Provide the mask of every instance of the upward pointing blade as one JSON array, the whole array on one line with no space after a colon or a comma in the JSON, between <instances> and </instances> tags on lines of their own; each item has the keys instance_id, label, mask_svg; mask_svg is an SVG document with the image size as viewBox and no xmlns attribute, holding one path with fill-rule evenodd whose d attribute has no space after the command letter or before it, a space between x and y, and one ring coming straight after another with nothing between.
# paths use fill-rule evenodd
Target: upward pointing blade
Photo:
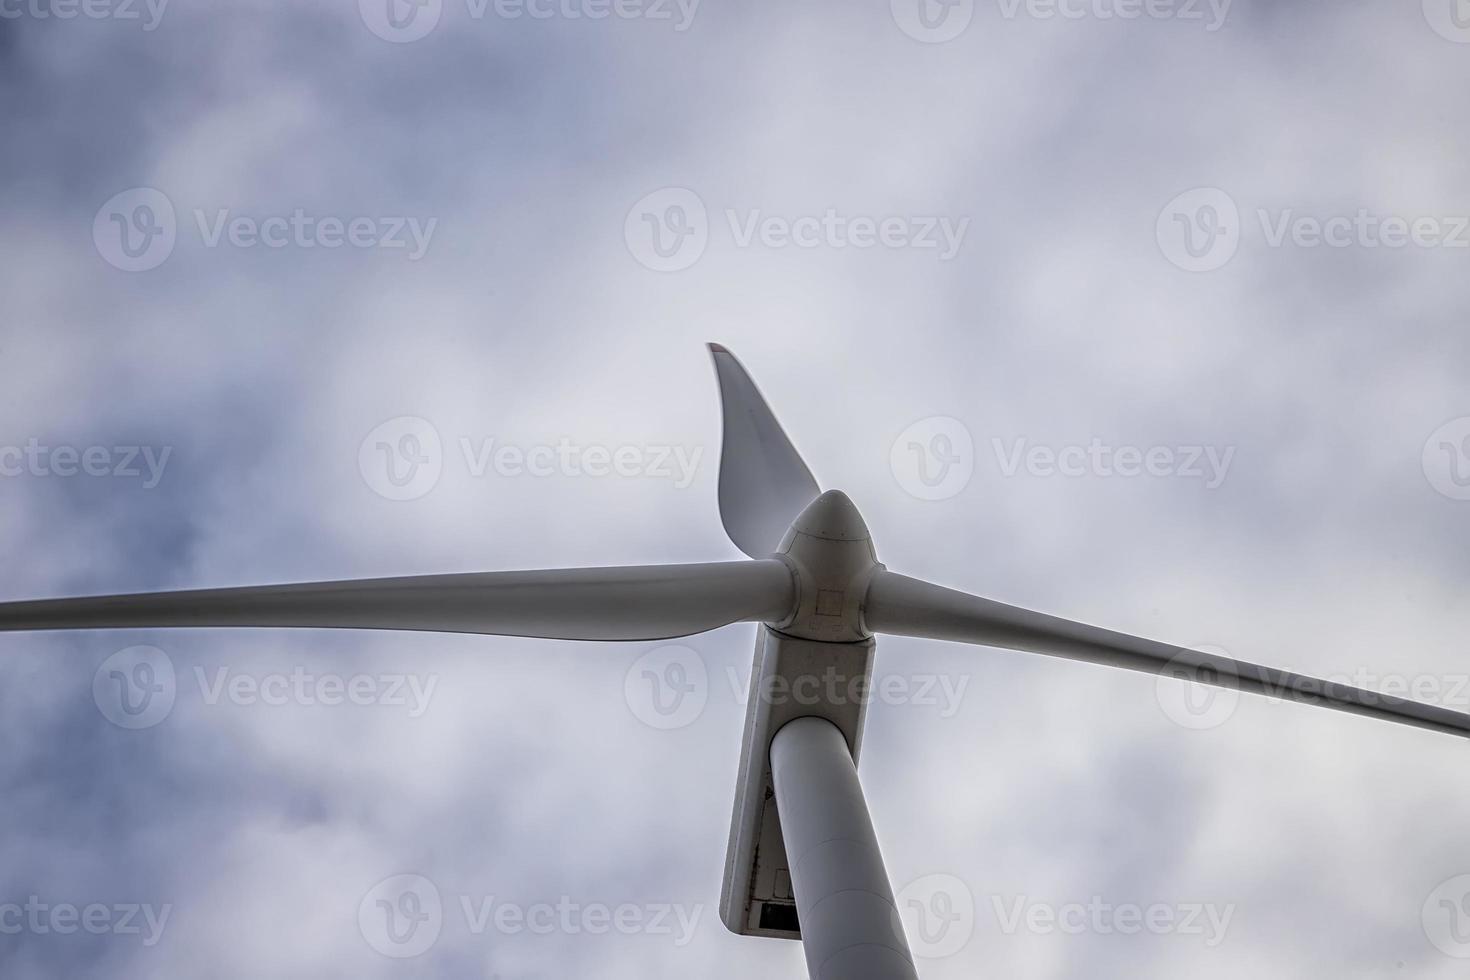
<instances>
[{"instance_id":1,"label":"upward pointing blade","mask_svg":"<svg viewBox=\"0 0 1470 980\"><path fill-rule=\"evenodd\" d=\"M719 505L722 522L731 540L750 557L759 558L773 554L792 521L820 492L818 485L746 371L727 349L713 342L709 346L719 381L723 415L723 436L719 480Z\"/></svg>"},{"instance_id":2,"label":"upward pointing blade","mask_svg":"<svg viewBox=\"0 0 1470 980\"><path fill-rule=\"evenodd\" d=\"M174 627L283 627L380 629L475 633L576 640L654 640L688 635L743 621L781 621L795 604L794 584L787 566L775 559L720 563L470 573L26 601L0 603L0 631Z\"/></svg>"}]
</instances>

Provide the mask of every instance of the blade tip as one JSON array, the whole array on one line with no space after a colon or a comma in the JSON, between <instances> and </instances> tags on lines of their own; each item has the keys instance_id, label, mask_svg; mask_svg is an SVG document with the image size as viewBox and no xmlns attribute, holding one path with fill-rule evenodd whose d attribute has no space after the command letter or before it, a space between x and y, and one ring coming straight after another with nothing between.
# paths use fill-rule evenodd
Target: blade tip
<instances>
[{"instance_id":1,"label":"blade tip","mask_svg":"<svg viewBox=\"0 0 1470 980\"><path fill-rule=\"evenodd\" d=\"M724 345L714 342L707 342L707 347L711 354L730 354L730 352Z\"/></svg>"}]
</instances>

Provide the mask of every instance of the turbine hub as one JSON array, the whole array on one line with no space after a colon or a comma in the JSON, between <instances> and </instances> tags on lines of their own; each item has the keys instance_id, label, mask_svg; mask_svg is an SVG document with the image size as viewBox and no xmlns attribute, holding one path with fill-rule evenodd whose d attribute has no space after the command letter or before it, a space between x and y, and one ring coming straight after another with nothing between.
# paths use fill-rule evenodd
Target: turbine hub
<instances>
[{"instance_id":1,"label":"turbine hub","mask_svg":"<svg viewBox=\"0 0 1470 980\"><path fill-rule=\"evenodd\" d=\"M829 642L858 642L873 635L863 625L862 606L870 577L880 568L868 528L852 501L842 491L830 490L817 497L799 515L784 536L776 555L790 566L797 584L798 600L793 616L781 623L769 624L777 631L800 638Z\"/></svg>"}]
</instances>

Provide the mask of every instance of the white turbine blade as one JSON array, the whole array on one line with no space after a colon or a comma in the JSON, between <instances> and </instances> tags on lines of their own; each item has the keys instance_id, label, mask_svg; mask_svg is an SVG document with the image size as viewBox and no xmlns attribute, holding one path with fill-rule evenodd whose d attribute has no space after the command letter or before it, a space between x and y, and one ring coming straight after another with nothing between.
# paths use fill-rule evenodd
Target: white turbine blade
<instances>
[{"instance_id":1,"label":"white turbine blade","mask_svg":"<svg viewBox=\"0 0 1470 980\"><path fill-rule=\"evenodd\" d=\"M655 640L689 635L744 621L782 621L795 604L795 587L789 569L777 559L738 562L452 574L10 602L0 604L0 631L181 627L286 627L387 629L492 634L575 640Z\"/></svg>"},{"instance_id":2,"label":"white turbine blade","mask_svg":"<svg viewBox=\"0 0 1470 980\"><path fill-rule=\"evenodd\" d=\"M713 342L709 346L719 381L723 415L723 436L719 480L719 504L722 523L735 545L754 559L774 554L791 522L820 492L818 485L746 371L728 350Z\"/></svg>"},{"instance_id":3,"label":"white turbine blade","mask_svg":"<svg viewBox=\"0 0 1470 980\"><path fill-rule=\"evenodd\" d=\"M1152 673L1324 707L1470 738L1470 715L1438 707L1120 633L1031 611L880 570L870 583L864 613L865 625L874 632L945 640L991 646Z\"/></svg>"}]
</instances>

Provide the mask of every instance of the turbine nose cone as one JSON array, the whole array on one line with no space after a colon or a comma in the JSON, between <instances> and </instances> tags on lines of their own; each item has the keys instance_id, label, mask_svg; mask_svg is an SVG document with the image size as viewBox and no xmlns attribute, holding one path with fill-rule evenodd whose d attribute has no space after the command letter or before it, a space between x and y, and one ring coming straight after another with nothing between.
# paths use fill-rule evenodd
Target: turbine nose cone
<instances>
[{"instance_id":1,"label":"turbine nose cone","mask_svg":"<svg viewBox=\"0 0 1470 980\"><path fill-rule=\"evenodd\" d=\"M870 532L859 512L848 496L840 490L828 490L820 495L805 508L793 524L793 528L800 533L827 540L840 541L861 541L870 539Z\"/></svg>"}]
</instances>

